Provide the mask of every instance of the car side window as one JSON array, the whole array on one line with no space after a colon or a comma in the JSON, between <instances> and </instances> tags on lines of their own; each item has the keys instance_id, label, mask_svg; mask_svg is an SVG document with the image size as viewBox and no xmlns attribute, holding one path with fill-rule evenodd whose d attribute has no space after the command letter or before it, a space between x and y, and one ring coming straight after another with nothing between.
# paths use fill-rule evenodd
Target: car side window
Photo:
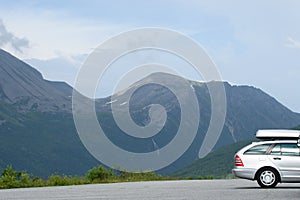
<instances>
[{"instance_id":1,"label":"car side window","mask_svg":"<svg viewBox=\"0 0 300 200\"><path fill-rule=\"evenodd\" d=\"M299 148L297 144L286 143L286 144L284 143L282 144L276 144L270 153L271 155L275 155L290 156L300 156L300 152Z\"/></svg>"},{"instance_id":2,"label":"car side window","mask_svg":"<svg viewBox=\"0 0 300 200\"><path fill-rule=\"evenodd\" d=\"M281 155L281 144L276 144L273 148L271 152L269 153L272 155Z\"/></svg>"},{"instance_id":3,"label":"car side window","mask_svg":"<svg viewBox=\"0 0 300 200\"><path fill-rule=\"evenodd\" d=\"M246 153L243 154L252 155L262 155L266 154L266 153L268 149L271 145L272 144L261 144L263 145L258 145L251 148L244 152Z\"/></svg>"},{"instance_id":4,"label":"car side window","mask_svg":"<svg viewBox=\"0 0 300 200\"><path fill-rule=\"evenodd\" d=\"M299 156L299 146L298 148L297 144L281 144L281 151L282 155L291 156Z\"/></svg>"}]
</instances>

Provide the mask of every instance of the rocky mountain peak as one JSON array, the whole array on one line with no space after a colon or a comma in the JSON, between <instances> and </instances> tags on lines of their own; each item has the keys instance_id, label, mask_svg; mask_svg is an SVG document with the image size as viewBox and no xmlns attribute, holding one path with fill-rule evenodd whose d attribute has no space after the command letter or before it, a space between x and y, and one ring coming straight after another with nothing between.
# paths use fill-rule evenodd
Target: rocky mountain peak
<instances>
[{"instance_id":1,"label":"rocky mountain peak","mask_svg":"<svg viewBox=\"0 0 300 200\"><path fill-rule=\"evenodd\" d=\"M67 85L62 89L62 82L60 85L56 82L47 81L43 78L42 74L24 62L5 51L0 49L0 99L8 103L16 105L19 111L27 111L31 110L36 111L48 111L52 112L67 111L71 111L70 102L71 98L69 96L66 91L72 91L71 87Z\"/></svg>"}]
</instances>

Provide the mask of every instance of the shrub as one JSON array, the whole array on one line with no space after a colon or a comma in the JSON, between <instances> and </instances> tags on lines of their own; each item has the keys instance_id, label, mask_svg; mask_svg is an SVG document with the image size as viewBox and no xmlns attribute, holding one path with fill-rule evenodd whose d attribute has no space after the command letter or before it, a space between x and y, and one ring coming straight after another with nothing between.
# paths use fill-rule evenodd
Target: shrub
<instances>
[{"instance_id":1,"label":"shrub","mask_svg":"<svg viewBox=\"0 0 300 200\"><path fill-rule=\"evenodd\" d=\"M12 166L10 165L8 166L6 166L8 167L4 169L1 175L1 177L10 177L10 178L15 180L20 178L21 173L17 171L13 170Z\"/></svg>"},{"instance_id":2,"label":"shrub","mask_svg":"<svg viewBox=\"0 0 300 200\"><path fill-rule=\"evenodd\" d=\"M99 165L98 167L95 167L88 171L88 173L86 175L87 179L92 182L98 181L102 181L107 179L109 178L113 178L114 176L113 172L111 171L107 171L103 166Z\"/></svg>"},{"instance_id":3,"label":"shrub","mask_svg":"<svg viewBox=\"0 0 300 200\"><path fill-rule=\"evenodd\" d=\"M29 174L22 172L20 176L20 183L22 187L28 187L32 186L32 181L29 175Z\"/></svg>"},{"instance_id":4,"label":"shrub","mask_svg":"<svg viewBox=\"0 0 300 200\"><path fill-rule=\"evenodd\" d=\"M45 186L45 181L38 177L34 177L32 180L32 186L35 187L40 187Z\"/></svg>"},{"instance_id":5,"label":"shrub","mask_svg":"<svg viewBox=\"0 0 300 200\"><path fill-rule=\"evenodd\" d=\"M8 167L4 169L1 175L1 182L4 188L6 188L19 187L20 183L19 182L21 174L20 172L13 170L12 166L8 166Z\"/></svg>"},{"instance_id":6,"label":"shrub","mask_svg":"<svg viewBox=\"0 0 300 200\"><path fill-rule=\"evenodd\" d=\"M162 176L158 175L153 172L136 172L120 171L119 174L119 178L125 181L140 181L157 180L161 180L162 178Z\"/></svg>"},{"instance_id":7,"label":"shrub","mask_svg":"<svg viewBox=\"0 0 300 200\"><path fill-rule=\"evenodd\" d=\"M215 178L213 177L214 176L209 175L205 176L205 179L208 180L213 180Z\"/></svg>"}]
</instances>

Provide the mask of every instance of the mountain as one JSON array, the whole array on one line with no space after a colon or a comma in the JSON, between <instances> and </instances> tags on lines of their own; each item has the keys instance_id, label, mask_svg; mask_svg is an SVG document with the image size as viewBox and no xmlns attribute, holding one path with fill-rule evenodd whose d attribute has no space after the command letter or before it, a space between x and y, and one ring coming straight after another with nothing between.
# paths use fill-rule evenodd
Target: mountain
<instances>
[{"instance_id":1,"label":"mountain","mask_svg":"<svg viewBox=\"0 0 300 200\"><path fill-rule=\"evenodd\" d=\"M73 118L71 97L73 89L67 83L44 80L39 72L3 50L0 51L0 169L10 164L19 171L23 170L44 177L54 173L70 175L81 175L94 166L100 164L84 147L77 133ZM149 83L149 80L180 80L180 78L169 74L157 73L144 78L123 91L117 93L110 97L95 100L95 106L99 123L108 138L115 144L125 150L137 153L144 153L153 151L165 146L175 137L181 121L181 105L190 104L190 96L184 96L184 89L179 87L183 102L179 102L175 94L166 87L158 84ZM256 130L263 128L289 128L300 124L300 114L291 111L260 89L249 86L233 86L225 82L224 86L226 91L227 107L227 114L223 131L214 150L240 141L252 139ZM209 124L211 115L211 106L208 88L215 85L224 83L218 82L203 83L192 81L188 81L196 95L200 109L200 119L197 134L191 145L179 159L171 165L158 171L158 173L168 174L190 164L198 159L198 153ZM165 108L167 116L165 126L155 135L143 139L131 136L119 128L113 116L111 108L113 101L118 104L118 113L123 114L127 112L122 106L129 105L129 112L133 121L139 126L145 126L151 123L158 125L164 117L158 113L157 118L150 119L150 104L159 104ZM83 96L81 101L87 104L94 101ZM193 118L184 122L187 127L192 123ZM132 93L131 99L126 97Z\"/></svg>"},{"instance_id":2,"label":"mountain","mask_svg":"<svg viewBox=\"0 0 300 200\"><path fill-rule=\"evenodd\" d=\"M180 106L174 94L166 87L156 84L144 84L152 81L150 79L173 80L177 78L173 75L160 73L153 74L138 82L133 85L125 91L116 94L110 99L104 101L99 109L99 114L98 118L102 128L109 138L115 144L126 150L138 153L143 153L153 151L166 145L175 137L180 123ZM224 83L227 99L227 114L224 127L220 137L214 148L215 149L241 141L253 139L257 129L289 128L300 124L300 114L293 112L281 104L274 98L257 88L250 86L233 86L226 82ZM130 136L120 130L114 120L111 110L111 104L105 103L110 101L119 102L119 105L128 103L126 100L126 92L130 93L135 90L129 102L130 112L132 118L138 125L143 126L147 125L151 121L148 114L149 112L150 104L161 104L167 111L168 118L164 127L157 135L146 139L137 139ZM200 82L189 81L196 94L201 112L198 131L194 141L189 148L178 160L168 167L157 172L164 174L179 169L193 162L198 159L198 153L204 137L210 123L211 113L210 95L208 89L209 86L223 83L218 82L198 83ZM186 97L185 102L180 103L188 105L190 97ZM177 148L181 148L180 144Z\"/></svg>"}]
</instances>

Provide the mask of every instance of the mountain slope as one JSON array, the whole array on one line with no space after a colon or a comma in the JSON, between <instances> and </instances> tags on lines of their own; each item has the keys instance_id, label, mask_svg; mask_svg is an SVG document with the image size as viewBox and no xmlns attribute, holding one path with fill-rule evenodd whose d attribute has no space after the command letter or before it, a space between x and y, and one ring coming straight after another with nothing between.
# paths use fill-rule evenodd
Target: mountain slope
<instances>
[{"instance_id":1,"label":"mountain slope","mask_svg":"<svg viewBox=\"0 0 300 200\"><path fill-rule=\"evenodd\" d=\"M6 52L0 49L0 99L5 102L9 103L14 104L19 111L26 111L31 110L52 112L63 111L63 112L68 111L70 112L70 98L61 90L56 88L56 86L43 79L41 73L31 67L27 64L23 62Z\"/></svg>"},{"instance_id":2,"label":"mountain slope","mask_svg":"<svg viewBox=\"0 0 300 200\"><path fill-rule=\"evenodd\" d=\"M210 153L205 157L196 161L190 165L183 168L173 173L171 173L171 176L178 177L191 177L196 178L201 177L212 176L215 178L225 178L229 173L230 175L234 164L234 160L233 158L236 152L240 149L248 144L252 143L249 139L248 141L241 141L218 149Z\"/></svg>"},{"instance_id":3,"label":"mountain slope","mask_svg":"<svg viewBox=\"0 0 300 200\"><path fill-rule=\"evenodd\" d=\"M229 109L227 111L227 117L226 126L229 128L230 132L233 136L234 142L249 139L249 133L256 133L257 127L266 128L287 128L294 127L299 124L299 114L293 112L284 106L280 103L274 98L270 96L261 90L253 87L245 86L234 86L226 88L227 100Z\"/></svg>"},{"instance_id":4,"label":"mountain slope","mask_svg":"<svg viewBox=\"0 0 300 200\"><path fill-rule=\"evenodd\" d=\"M83 175L86 171L100 163L90 155L82 144L76 132L72 116L67 113L53 113L29 112L21 114L22 121L17 124L13 122L8 122L0 125L0 171L8 165L13 165L13 167L20 171L26 171L40 177L46 177L54 173L69 175Z\"/></svg>"}]
</instances>

